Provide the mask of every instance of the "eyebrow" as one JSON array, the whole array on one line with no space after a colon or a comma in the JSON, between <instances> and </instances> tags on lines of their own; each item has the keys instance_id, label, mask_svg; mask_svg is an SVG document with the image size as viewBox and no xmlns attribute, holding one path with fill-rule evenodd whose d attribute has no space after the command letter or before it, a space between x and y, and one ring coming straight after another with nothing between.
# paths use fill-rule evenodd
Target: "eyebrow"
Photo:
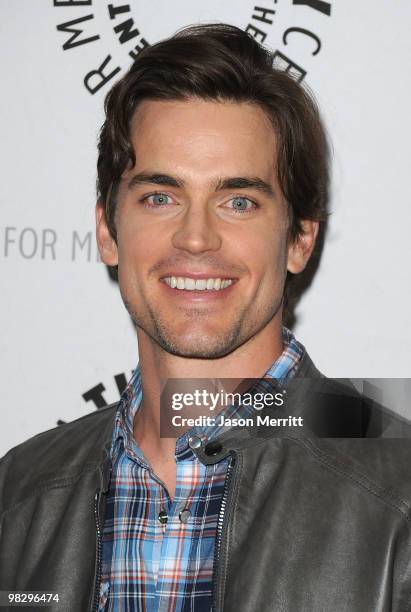
<instances>
[{"instance_id":1,"label":"eyebrow","mask_svg":"<svg viewBox=\"0 0 411 612\"><path fill-rule=\"evenodd\" d=\"M258 177L225 177L213 181L212 185L216 191L232 189L254 189L272 198L276 196L275 192L269 183ZM135 175L131 178L128 184L128 189L132 189L138 185L143 184L154 184L164 186L179 188L183 188L186 184L182 180L167 174L161 173L149 173L143 172Z\"/></svg>"}]
</instances>

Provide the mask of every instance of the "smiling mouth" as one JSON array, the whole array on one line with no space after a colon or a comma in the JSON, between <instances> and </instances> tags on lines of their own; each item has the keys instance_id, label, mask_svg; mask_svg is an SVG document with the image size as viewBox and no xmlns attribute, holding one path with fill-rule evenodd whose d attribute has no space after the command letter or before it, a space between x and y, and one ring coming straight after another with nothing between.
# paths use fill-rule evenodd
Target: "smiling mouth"
<instances>
[{"instance_id":1,"label":"smiling mouth","mask_svg":"<svg viewBox=\"0 0 411 612\"><path fill-rule=\"evenodd\" d=\"M161 280L173 289L192 291L219 291L228 287L234 283L236 279L232 279L215 277L196 279L188 277L172 276L161 278Z\"/></svg>"}]
</instances>

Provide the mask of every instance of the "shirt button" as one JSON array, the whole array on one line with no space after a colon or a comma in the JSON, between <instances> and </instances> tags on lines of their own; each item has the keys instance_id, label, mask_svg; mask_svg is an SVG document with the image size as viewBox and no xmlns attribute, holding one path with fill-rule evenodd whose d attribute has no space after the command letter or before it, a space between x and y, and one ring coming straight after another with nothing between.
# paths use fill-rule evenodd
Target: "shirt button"
<instances>
[{"instance_id":1,"label":"shirt button","mask_svg":"<svg viewBox=\"0 0 411 612\"><path fill-rule=\"evenodd\" d=\"M188 509L183 509L179 514L179 518L182 523L187 523L189 519L191 516L191 511Z\"/></svg>"},{"instance_id":2,"label":"shirt button","mask_svg":"<svg viewBox=\"0 0 411 612\"><path fill-rule=\"evenodd\" d=\"M159 520L161 524L166 524L168 520L168 516L166 511L164 510L163 510L159 512L158 516L158 520Z\"/></svg>"},{"instance_id":3,"label":"shirt button","mask_svg":"<svg viewBox=\"0 0 411 612\"><path fill-rule=\"evenodd\" d=\"M199 448L202 444L202 439L196 436L194 436L189 438L188 443L191 449L195 449Z\"/></svg>"}]
</instances>

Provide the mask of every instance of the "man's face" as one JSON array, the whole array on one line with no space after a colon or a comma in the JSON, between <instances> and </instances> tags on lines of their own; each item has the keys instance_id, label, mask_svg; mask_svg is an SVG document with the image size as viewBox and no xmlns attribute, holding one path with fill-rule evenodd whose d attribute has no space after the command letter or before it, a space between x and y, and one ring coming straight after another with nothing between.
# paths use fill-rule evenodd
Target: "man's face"
<instances>
[{"instance_id":1,"label":"man's face","mask_svg":"<svg viewBox=\"0 0 411 612\"><path fill-rule=\"evenodd\" d=\"M132 121L131 134L136 157L136 165L124 172L119 186L116 213L117 245L110 239L101 209L97 208L99 242L103 260L110 265L118 265L119 285L124 302L136 326L170 354L194 358L217 358L225 355L281 321L281 304L287 265L293 254L287 244L288 219L286 205L278 183L276 165L276 137L271 123L260 108L252 104L191 100L187 101L144 101L138 108Z\"/></svg>"}]
</instances>

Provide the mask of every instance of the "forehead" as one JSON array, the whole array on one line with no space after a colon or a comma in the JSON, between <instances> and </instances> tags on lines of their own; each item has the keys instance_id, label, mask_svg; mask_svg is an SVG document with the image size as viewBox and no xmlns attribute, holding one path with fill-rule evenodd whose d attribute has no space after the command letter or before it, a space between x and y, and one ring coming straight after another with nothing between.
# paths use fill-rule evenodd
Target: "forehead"
<instances>
[{"instance_id":1,"label":"forehead","mask_svg":"<svg viewBox=\"0 0 411 612\"><path fill-rule=\"evenodd\" d=\"M276 174L276 155L277 145L275 133L270 120L259 106L248 103L219 102L190 99L182 101L157 101L147 100L141 103L135 112L131 125L131 139L136 155L136 167L143 169L149 166L151 170L172 170L193 179L208 179L215 174L239 175L251 173L268 180Z\"/></svg>"}]
</instances>

